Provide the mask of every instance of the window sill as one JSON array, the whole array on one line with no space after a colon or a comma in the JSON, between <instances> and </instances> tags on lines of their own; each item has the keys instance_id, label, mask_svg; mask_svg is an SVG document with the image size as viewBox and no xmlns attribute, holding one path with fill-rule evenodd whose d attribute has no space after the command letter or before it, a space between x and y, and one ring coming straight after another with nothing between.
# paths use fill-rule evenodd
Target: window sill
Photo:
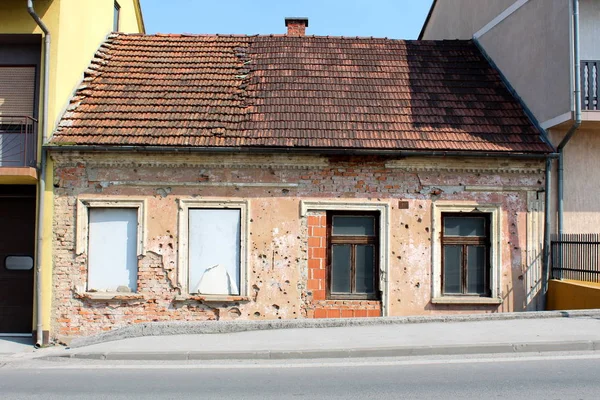
<instances>
[{"instance_id":1,"label":"window sill","mask_svg":"<svg viewBox=\"0 0 600 400\"><path fill-rule=\"evenodd\" d=\"M85 292L81 293L76 293L76 298L81 299L103 301L112 300L116 301L131 300L141 300L145 299L144 295L140 293L134 293L112 292Z\"/></svg>"},{"instance_id":2,"label":"window sill","mask_svg":"<svg viewBox=\"0 0 600 400\"><path fill-rule=\"evenodd\" d=\"M446 296L442 297L435 297L431 299L432 304L464 304L479 305L477 304L486 305L498 305L502 303L502 299L497 298L485 297L454 296Z\"/></svg>"},{"instance_id":3,"label":"window sill","mask_svg":"<svg viewBox=\"0 0 600 400\"><path fill-rule=\"evenodd\" d=\"M213 302L235 302L239 301L243 302L250 301L250 299L248 296L226 295L202 295L185 294L181 295L177 295L173 301L179 302L190 301Z\"/></svg>"}]
</instances>

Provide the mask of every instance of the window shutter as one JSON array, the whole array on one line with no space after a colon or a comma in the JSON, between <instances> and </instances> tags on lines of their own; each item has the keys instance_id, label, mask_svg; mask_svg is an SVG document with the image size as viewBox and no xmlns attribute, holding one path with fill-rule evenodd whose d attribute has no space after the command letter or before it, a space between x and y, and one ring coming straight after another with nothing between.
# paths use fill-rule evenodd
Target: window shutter
<instances>
[{"instance_id":1,"label":"window shutter","mask_svg":"<svg viewBox=\"0 0 600 400\"><path fill-rule=\"evenodd\" d=\"M35 74L35 67L25 66L18 66L16 67L0 67L0 121L3 116L33 116L34 112Z\"/></svg>"}]
</instances>

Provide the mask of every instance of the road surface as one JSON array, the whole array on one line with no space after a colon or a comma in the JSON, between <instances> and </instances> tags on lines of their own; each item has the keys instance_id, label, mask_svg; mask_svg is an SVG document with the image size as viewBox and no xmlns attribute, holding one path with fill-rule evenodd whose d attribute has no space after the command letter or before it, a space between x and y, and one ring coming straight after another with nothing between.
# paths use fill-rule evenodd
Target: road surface
<instances>
[{"instance_id":1,"label":"road surface","mask_svg":"<svg viewBox=\"0 0 600 400\"><path fill-rule=\"evenodd\" d=\"M107 362L76 362L71 360L59 362L43 362L36 360L23 364L8 363L0 367L0 396L1 400L26 399L184 399L313 399L498 399L600 399L600 353L578 355L501 357L428 359L400 359L309 361L271 363L267 362L215 364L162 364L158 363L114 364Z\"/></svg>"}]
</instances>

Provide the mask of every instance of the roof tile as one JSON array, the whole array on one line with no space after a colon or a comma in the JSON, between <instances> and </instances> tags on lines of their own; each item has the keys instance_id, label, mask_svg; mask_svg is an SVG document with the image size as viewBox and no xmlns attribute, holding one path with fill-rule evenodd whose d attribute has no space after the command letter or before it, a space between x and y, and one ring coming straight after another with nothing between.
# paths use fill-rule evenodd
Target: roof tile
<instances>
[{"instance_id":1,"label":"roof tile","mask_svg":"<svg viewBox=\"0 0 600 400\"><path fill-rule=\"evenodd\" d=\"M156 146L336 148L355 148L379 150L443 150L505 152L548 152L553 150L541 140L540 133L505 87L499 76L470 41L409 41L367 38L207 35L133 35L117 34L110 37L100 48L51 141L55 145L133 145Z\"/></svg>"}]
</instances>

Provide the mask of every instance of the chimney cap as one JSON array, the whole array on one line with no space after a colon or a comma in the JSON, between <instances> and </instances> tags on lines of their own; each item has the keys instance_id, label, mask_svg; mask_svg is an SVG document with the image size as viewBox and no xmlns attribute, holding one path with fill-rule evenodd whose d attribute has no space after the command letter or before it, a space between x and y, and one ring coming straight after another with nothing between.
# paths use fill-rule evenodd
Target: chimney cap
<instances>
[{"instance_id":1,"label":"chimney cap","mask_svg":"<svg viewBox=\"0 0 600 400\"><path fill-rule=\"evenodd\" d=\"M307 17L286 17L285 20L285 26L287 27L289 23L303 23L305 27L308 27L309 26L308 19Z\"/></svg>"}]
</instances>

